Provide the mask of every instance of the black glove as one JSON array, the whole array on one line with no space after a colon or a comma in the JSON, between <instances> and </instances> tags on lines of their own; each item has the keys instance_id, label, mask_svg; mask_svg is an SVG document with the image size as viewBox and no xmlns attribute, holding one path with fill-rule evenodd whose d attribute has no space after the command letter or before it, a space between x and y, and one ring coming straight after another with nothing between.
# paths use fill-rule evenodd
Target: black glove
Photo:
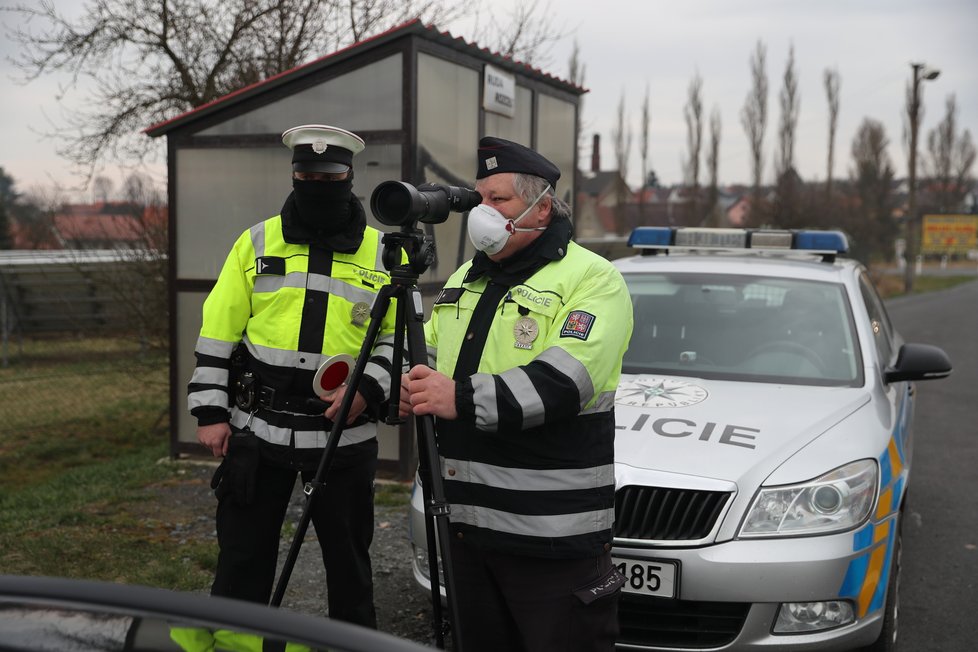
<instances>
[{"instance_id":1,"label":"black glove","mask_svg":"<svg viewBox=\"0 0 978 652\"><path fill-rule=\"evenodd\" d=\"M232 433L228 447L228 452L213 476L210 485L219 501L229 494L233 494L234 500L241 506L248 506L253 503L256 486L257 469L259 460L258 437L248 431Z\"/></svg>"}]
</instances>

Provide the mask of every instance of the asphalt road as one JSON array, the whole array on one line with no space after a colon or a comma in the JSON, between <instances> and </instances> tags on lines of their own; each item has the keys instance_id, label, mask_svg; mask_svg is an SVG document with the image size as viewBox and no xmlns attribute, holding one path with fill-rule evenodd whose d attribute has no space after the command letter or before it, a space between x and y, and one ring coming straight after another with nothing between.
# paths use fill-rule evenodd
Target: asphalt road
<instances>
[{"instance_id":1,"label":"asphalt road","mask_svg":"<svg viewBox=\"0 0 978 652\"><path fill-rule=\"evenodd\" d=\"M900 592L899 650L910 652L970 652L978 649L978 280L943 291L894 299L886 304L892 320L906 341L933 344L945 349L955 369L948 379L918 383L915 422L915 447L903 533L904 548Z\"/></svg>"}]
</instances>

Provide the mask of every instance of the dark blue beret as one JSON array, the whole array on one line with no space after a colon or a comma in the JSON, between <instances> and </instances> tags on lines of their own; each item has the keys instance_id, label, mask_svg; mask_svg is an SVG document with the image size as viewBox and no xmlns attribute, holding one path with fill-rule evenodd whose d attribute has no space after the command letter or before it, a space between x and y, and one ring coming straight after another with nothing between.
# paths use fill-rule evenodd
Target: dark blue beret
<instances>
[{"instance_id":1,"label":"dark blue beret","mask_svg":"<svg viewBox=\"0 0 978 652\"><path fill-rule=\"evenodd\" d=\"M479 141L477 179L500 173L520 173L532 175L545 179L554 190L561 171L550 161L535 151L517 143L500 138L486 136Z\"/></svg>"}]
</instances>

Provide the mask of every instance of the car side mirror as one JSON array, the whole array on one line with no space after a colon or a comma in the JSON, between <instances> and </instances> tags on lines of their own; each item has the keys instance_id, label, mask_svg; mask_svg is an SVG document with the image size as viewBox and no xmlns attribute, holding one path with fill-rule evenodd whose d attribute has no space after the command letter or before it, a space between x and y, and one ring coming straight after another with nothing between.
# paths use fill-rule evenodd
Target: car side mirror
<instances>
[{"instance_id":1,"label":"car side mirror","mask_svg":"<svg viewBox=\"0 0 978 652\"><path fill-rule=\"evenodd\" d=\"M945 352L940 348L932 345L908 343L901 346L894 366L886 369L884 373L884 380L888 383L907 381L938 379L948 377L953 369L951 363Z\"/></svg>"}]
</instances>

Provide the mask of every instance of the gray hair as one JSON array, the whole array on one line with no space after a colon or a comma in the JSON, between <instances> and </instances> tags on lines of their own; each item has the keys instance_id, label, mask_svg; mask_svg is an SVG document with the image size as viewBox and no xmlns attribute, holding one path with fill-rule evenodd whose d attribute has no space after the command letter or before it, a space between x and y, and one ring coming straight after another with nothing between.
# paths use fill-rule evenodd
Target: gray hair
<instances>
[{"instance_id":1,"label":"gray hair","mask_svg":"<svg viewBox=\"0 0 978 652\"><path fill-rule=\"evenodd\" d=\"M549 187L548 195L551 200L551 218L563 218L570 219L571 213L569 205L555 195L555 189L543 178L528 174L520 173L515 173L513 181L514 192L527 204L531 203Z\"/></svg>"}]
</instances>

